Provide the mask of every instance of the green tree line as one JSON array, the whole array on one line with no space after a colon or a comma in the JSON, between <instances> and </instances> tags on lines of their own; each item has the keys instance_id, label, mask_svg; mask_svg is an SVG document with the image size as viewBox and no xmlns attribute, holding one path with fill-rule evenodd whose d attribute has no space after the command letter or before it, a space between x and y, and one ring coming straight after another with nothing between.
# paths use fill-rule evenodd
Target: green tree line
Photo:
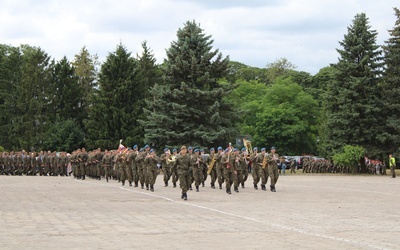
<instances>
[{"instance_id":1,"label":"green tree line","mask_svg":"<svg viewBox=\"0 0 400 250\"><path fill-rule=\"evenodd\" d=\"M158 149L185 144L195 146L224 146L243 136L251 136L253 145L269 147L277 146L281 154L291 155L314 154L329 157L341 152L345 145L359 146L365 149L365 154L371 157L379 157L397 150L400 137L400 102L397 101L400 89L400 11L394 7L394 12L397 19L393 28L389 30L390 37L382 46L376 43L377 33L370 24L366 14L362 13L355 16L337 49L339 56L338 62L328 65L315 74L296 70L296 66L283 57L267 63L264 68L252 67L239 62L232 61L213 46L213 39L194 21L188 21L176 32L176 38L166 50L166 58L158 65L152 51L145 40L142 44L142 51L134 56L123 44L118 44L102 63L85 47L70 61L65 57L58 61L50 57L42 48L25 45L18 46L0 45L0 145L7 150L62 150L71 151L79 147L116 149L121 138L127 146L148 144Z\"/></svg>"}]
</instances>

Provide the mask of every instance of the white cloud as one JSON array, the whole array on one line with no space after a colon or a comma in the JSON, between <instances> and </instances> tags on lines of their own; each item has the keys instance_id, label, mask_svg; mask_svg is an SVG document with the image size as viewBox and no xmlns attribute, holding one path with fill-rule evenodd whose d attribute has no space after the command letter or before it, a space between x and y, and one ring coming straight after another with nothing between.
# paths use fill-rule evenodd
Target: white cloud
<instances>
[{"instance_id":1,"label":"white cloud","mask_svg":"<svg viewBox=\"0 0 400 250\"><path fill-rule=\"evenodd\" d=\"M257 67L264 67L268 62L272 62L281 57L286 57L301 70L314 74L321 68L337 61L336 49L356 14L363 12L369 17L372 28L378 31L378 43L382 44L388 37L387 30L393 28L395 20L392 7L396 7L397 1L391 0L384 1L362 0L338 0L334 1L314 0L294 1L296 0L270 1L212 0L208 1L194 0L124 0L118 1L104 0L100 1L56 0L28 1L18 0L3 0L0 4L0 35L2 43L14 45L27 44L40 47L57 60L66 55L71 61L84 45L91 53L99 55L100 60L104 60L108 53L113 51L121 41L134 55L141 52L141 43L146 39L160 64L165 56L165 51L176 38L176 32L188 20L195 20L200 23L206 34L211 35L214 40L214 47L233 60Z\"/></svg>"}]
</instances>

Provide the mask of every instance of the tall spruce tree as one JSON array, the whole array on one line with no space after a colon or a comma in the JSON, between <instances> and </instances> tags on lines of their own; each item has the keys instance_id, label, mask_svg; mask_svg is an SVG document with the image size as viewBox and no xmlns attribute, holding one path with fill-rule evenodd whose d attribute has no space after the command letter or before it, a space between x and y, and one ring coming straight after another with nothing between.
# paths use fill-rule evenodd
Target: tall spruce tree
<instances>
[{"instance_id":1,"label":"tall spruce tree","mask_svg":"<svg viewBox=\"0 0 400 250\"><path fill-rule=\"evenodd\" d=\"M81 99L84 94L77 75L75 74L75 70L65 56L59 62L55 63L52 74L52 78L54 91L54 99L53 103L54 115L57 121L65 121L69 119L75 120L82 117L84 112L83 108L80 104Z\"/></svg>"},{"instance_id":2,"label":"tall spruce tree","mask_svg":"<svg viewBox=\"0 0 400 250\"><path fill-rule=\"evenodd\" d=\"M382 99L384 103L382 112L385 117L381 120L385 123L385 127L382 132L381 140L386 147L385 149L389 152L393 152L398 149L400 142L400 104L399 100L400 94L400 9L394 8L396 18L395 27L391 30L389 30L390 38L385 43L384 49L385 59L385 68L384 81L382 91Z\"/></svg>"},{"instance_id":3,"label":"tall spruce tree","mask_svg":"<svg viewBox=\"0 0 400 250\"><path fill-rule=\"evenodd\" d=\"M23 56L23 60L21 68L21 77L20 82L17 86L16 111L14 115L13 129L16 136L15 143L16 148L28 150L35 150L42 149L42 142L44 133L48 130L49 122L55 119L51 113L53 98L53 88L51 78L52 65L50 62L50 56L40 48L23 45L21 49Z\"/></svg>"},{"instance_id":4,"label":"tall spruce tree","mask_svg":"<svg viewBox=\"0 0 400 250\"><path fill-rule=\"evenodd\" d=\"M329 85L326 97L325 106L326 113L327 139L326 145L332 153L346 144L358 145L364 147L368 155L372 156L378 154L381 146L377 140L380 128L380 121L379 116L381 109L378 84L382 73L381 51L376 43L377 32L371 29L368 19L364 13L355 15L352 25L348 26L348 33L344 36L344 40L339 43L343 49L336 49L340 55L338 63L332 66L336 67L335 76L335 81Z\"/></svg>"},{"instance_id":5,"label":"tall spruce tree","mask_svg":"<svg viewBox=\"0 0 400 250\"><path fill-rule=\"evenodd\" d=\"M17 86L19 85L22 74L21 70L22 62L22 54L20 48L6 45L0 45L0 145L4 147L7 151L18 147L16 145L17 136L14 127L16 121L15 117L17 113L17 99L18 95L17 90Z\"/></svg>"},{"instance_id":6,"label":"tall spruce tree","mask_svg":"<svg viewBox=\"0 0 400 250\"><path fill-rule=\"evenodd\" d=\"M107 56L106 61L102 64L99 76L99 88L94 97L94 101L89 112L89 117L85 122L88 133L87 143L89 148L93 148L98 147L112 149L118 147L119 139L124 139L128 145L140 139L138 134L135 134L134 127L137 126L136 119L135 108L134 104L136 100L137 88L138 83L136 76L137 61L131 55L124 46L120 44L116 48L115 52L111 53Z\"/></svg>"},{"instance_id":7,"label":"tall spruce tree","mask_svg":"<svg viewBox=\"0 0 400 250\"><path fill-rule=\"evenodd\" d=\"M92 105L94 93L98 87L98 77L97 66L99 66L98 58L96 54L92 55L85 46L76 54L72 63L75 70L75 73L78 77L79 84L82 91L82 95L79 95L80 99L79 106L81 110L77 115L76 120L80 127L85 128L83 120L87 118L89 111L89 107Z\"/></svg>"},{"instance_id":8,"label":"tall spruce tree","mask_svg":"<svg viewBox=\"0 0 400 250\"><path fill-rule=\"evenodd\" d=\"M167 145L172 146L184 144L196 146L207 146L215 144L225 144L234 137L234 124L236 117L231 105L225 96L233 89L233 85L226 83L222 84L218 81L225 77L228 71L229 58L224 58L220 52L212 48L213 41L210 36L205 35L203 31L195 21L188 21L177 33L177 41L173 41L167 51L167 57L163 65L163 81L150 89L151 98L147 99L145 110L146 118L142 123L146 133L145 141L161 148Z\"/></svg>"}]
</instances>

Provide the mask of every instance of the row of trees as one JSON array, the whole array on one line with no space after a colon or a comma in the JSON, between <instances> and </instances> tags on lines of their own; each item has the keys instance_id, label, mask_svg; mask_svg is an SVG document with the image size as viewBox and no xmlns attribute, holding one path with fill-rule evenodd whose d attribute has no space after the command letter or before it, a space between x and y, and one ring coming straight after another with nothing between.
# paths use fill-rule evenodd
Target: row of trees
<instances>
[{"instance_id":1,"label":"row of trees","mask_svg":"<svg viewBox=\"0 0 400 250\"><path fill-rule=\"evenodd\" d=\"M357 145L363 147L370 156L377 156L396 150L400 137L400 124L398 95L400 82L400 11L394 8L397 20L384 47L376 44L377 31L373 31L365 14L357 14L340 44L338 62L322 69L315 75L300 71L284 57L261 68L250 67L241 63L231 61L214 48L211 36L206 35L197 22L189 21L177 32L177 38L166 51L166 58L162 64L157 64L155 58L146 42L142 43L143 52L134 56L120 43L115 51L110 53L102 64L84 47L70 63L66 57L57 62L48 56L42 49L25 45L17 47L0 44L0 144L9 150L14 149L38 150L45 149L70 151L81 146L92 148L116 148L121 137L127 145L148 143L158 148L186 144L194 146L223 146L241 136L252 136L253 145L277 146L282 154L300 154L309 153L331 156L345 145Z\"/></svg>"}]
</instances>

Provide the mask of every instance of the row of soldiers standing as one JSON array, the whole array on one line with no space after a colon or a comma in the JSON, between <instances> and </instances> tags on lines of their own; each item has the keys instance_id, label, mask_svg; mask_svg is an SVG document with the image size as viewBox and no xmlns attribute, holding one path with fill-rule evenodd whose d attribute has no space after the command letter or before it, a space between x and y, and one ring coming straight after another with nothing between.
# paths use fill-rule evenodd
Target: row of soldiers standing
<instances>
[{"instance_id":1,"label":"row of soldiers standing","mask_svg":"<svg viewBox=\"0 0 400 250\"><path fill-rule=\"evenodd\" d=\"M69 174L68 171L69 158L67 153L65 152L58 153L49 151L33 152L28 152L22 151L16 152L13 151L9 152L3 152L0 156L0 174L5 175L38 175L36 174L47 176L66 176Z\"/></svg>"}]
</instances>

